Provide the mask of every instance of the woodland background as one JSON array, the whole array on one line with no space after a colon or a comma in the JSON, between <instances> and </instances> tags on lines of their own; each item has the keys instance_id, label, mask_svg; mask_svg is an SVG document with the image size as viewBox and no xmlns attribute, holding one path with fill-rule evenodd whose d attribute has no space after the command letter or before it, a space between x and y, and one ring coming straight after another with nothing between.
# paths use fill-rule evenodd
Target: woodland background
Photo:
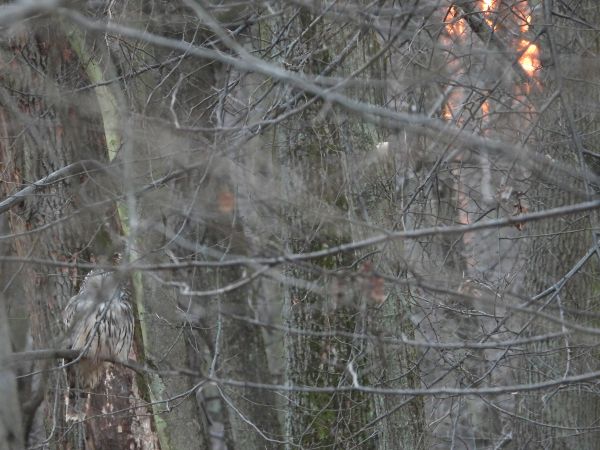
<instances>
[{"instance_id":1,"label":"woodland background","mask_svg":"<svg viewBox=\"0 0 600 450\"><path fill-rule=\"evenodd\" d=\"M0 17L0 449L275 449L594 449L600 439L600 331L599 233L600 140L600 4L594 0L372 0L155 0L101 1L23 0L1 4ZM104 384L90 394L91 409L85 421L65 421L64 330L60 313L86 273L117 250L126 256L119 269L132 276L137 333L129 364L114 366Z\"/></svg>"}]
</instances>

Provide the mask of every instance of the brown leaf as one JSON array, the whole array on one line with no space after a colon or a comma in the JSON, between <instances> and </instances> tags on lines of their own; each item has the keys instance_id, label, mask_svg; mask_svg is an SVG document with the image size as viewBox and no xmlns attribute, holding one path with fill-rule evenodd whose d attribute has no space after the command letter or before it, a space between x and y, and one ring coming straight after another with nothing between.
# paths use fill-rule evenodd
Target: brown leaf
<instances>
[{"instance_id":1,"label":"brown leaf","mask_svg":"<svg viewBox=\"0 0 600 450\"><path fill-rule=\"evenodd\" d=\"M229 213L233 211L235 204L235 199L233 194L229 191L222 191L218 194L218 198L217 200L219 212L224 213Z\"/></svg>"},{"instance_id":2,"label":"brown leaf","mask_svg":"<svg viewBox=\"0 0 600 450\"><path fill-rule=\"evenodd\" d=\"M369 295L370 299L374 301L377 305L381 305L386 299L384 278L376 275L373 275L369 281Z\"/></svg>"},{"instance_id":3,"label":"brown leaf","mask_svg":"<svg viewBox=\"0 0 600 450\"><path fill-rule=\"evenodd\" d=\"M385 289L385 282L383 278L373 272L373 266L371 262L367 261L362 264L361 268L361 272L368 275L368 277L363 285L363 288L368 297L378 305L380 305L384 302L386 298Z\"/></svg>"},{"instance_id":4,"label":"brown leaf","mask_svg":"<svg viewBox=\"0 0 600 450\"><path fill-rule=\"evenodd\" d=\"M529 212L529 208L528 203L525 197L525 194L521 192L516 192L517 201L514 205L514 209L513 216L518 216ZM517 222L513 225L520 231L524 231L522 230L526 227L524 222Z\"/></svg>"},{"instance_id":5,"label":"brown leaf","mask_svg":"<svg viewBox=\"0 0 600 450\"><path fill-rule=\"evenodd\" d=\"M73 60L74 53L72 49L70 47L66 46L62 48L62 58L64 62L69 62Z\"/></svg>"}]
</instances>

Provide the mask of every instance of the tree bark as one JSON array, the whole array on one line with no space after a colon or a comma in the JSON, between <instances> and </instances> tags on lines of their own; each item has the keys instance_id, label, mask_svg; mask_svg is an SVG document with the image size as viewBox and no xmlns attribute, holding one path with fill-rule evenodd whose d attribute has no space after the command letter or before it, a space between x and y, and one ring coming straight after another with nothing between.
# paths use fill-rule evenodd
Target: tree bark
<instances>
[{"instance_id":1,"label":"tree bark","mask_svg":"<svg viewBox=\"0 0 600 450\"><path fill-rule=\"evenodd\" d=\"M4 64L4 85L1 92L6 133L3 137L2 158L7 164L3 173L4 181L16 187L43 179L47 175L81 160L107 161L102 117L93 91L76 91L89 82L82 62L68 41L59 20L32 20L35 25L32 32L22 30L3 45L1 57ZM26 197L8 213L16 254L23 258L36 258L49 261L88 262L106 257L117 249L120 229L111 197L118 192L118 183L103 171L88 170L80 169ZM50 383L60 387L51 397L49 391L42 408L48 432L49 445L60 448L145 448L133 430L138 425L137 417L128 410L132 405L132 373L115 365L94 392L89 404L82 398L80 408L98 417L66 429L64 406L65 386L60 372L53 372ZM67 301L75 293L83 274L80 270L59 269L50 265L25 266L26 279L25 290L34 348L64 347L62 312ZM58 428L71 431L57 432Z\"/></svg>"},{"instance_id":2,"label":"tree bark","mask_svg":"<svg viewBox=\"0 0 600 450\"><path fill-rule=\"evenodd\" d=\"M12 352L11 345L12 341L11 339L6 307L3 292L0 292L0 396L2 400L0 406L0 450L18 450L24 448L24 440L21 411L14 368L7 361Z\"/></svg>"},{"instance_id":3,"label":"tree bark","mask_svg":"<svg viewBox=\"0 0 600 450\"><path fill-rule=\"evenodd\" d=\"M543 49L547 63L541 73L545 92L559 91L559 96L542 116L538 145L542 154L577 169L580 177L570 180L553 178L551 172L542 178L533 180L528 196L534 209L544 209L567 204L597 195L597 188L589 183L586 171L593 171L598 162L586 156L583 150L597 147L598 115L594 110L600 96L597 71L590 70L591 55L598 55L598 32L568 19L570 15L592 23L599 19L596 2L580 2L577 11L565 10L557 3L545 1L543 22L548 28ZM598 318L586 316L585 311L597 312L599 256L597 252L565 283L558 283L598 240L598 218L595 212L562 220L539 222L528 228L528 233L538 237L531 238L527 251L530 269L525 276L526 296L530 298L554 285L550 293L529 303L531 308L544 311L567 321L593 327L598 327ZM515 443L518 447L563 449L596 447L599 437L595 419L600 413L600 395L583 385L517 396L517 416L515 423ZM558 346L539 344L530 348L517 375L519 381L531 383L597 369L595 362L598 356L598 346L583 336L567 336ZM537 333L560 329L560 325L552 324L536 317L523 317L528 325L527 333ZM566 137L563 144L549 139L547 128Z\"/></svg>"}]
</instances>

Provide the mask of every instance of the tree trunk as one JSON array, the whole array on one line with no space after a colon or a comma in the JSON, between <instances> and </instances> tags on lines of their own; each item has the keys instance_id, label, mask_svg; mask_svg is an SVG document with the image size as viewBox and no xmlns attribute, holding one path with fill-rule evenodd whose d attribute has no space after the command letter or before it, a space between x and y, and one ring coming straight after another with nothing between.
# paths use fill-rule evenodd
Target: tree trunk
<instances>
[{"instance_id":1,"label":"tree trunk","mask_svg":"<svg viewBox=\"0 0 600 450\"><path fill-rule=\"evenodd\" d=\"M11 232L19 236L12 241L16 254L23 258L37 258L50 263L25 266L25 289L34 348L64 347L62 312L66 302L75 293L84 272L52 266L52 261L80 263L98 260L112 254L118 247L119 226L111 196L115 194L115 180L99 169L106 160L105 132L94 91L76 91L89 82L82 63L63 32L60 21L43 22L32 19L35 25L32 32L21 31L2 47L5 87L1 92L6 133L3 137L2 160L7 163L3 173L4 181L18 189L70 164L84 160L95 160L99 163L83 165L81 170L24 199L19 206L9 212ZM50 445L55 448L146 448L135 428L140 428L138 417L128 411L135 400L132 393L133 375L126 369L114 365L95 391L89 403L82 398L79 408L95 418L65 429L64 400L66 393L61 371L52 373L50 383L61 389L50 390L42 406Z\"/></svg>"},{"instance_id":2,"label":"tree trunk","mask_svg":"<svg viewBox=\"0 0 600 450\"><path fill-rule=\"evenodd\" d=\"M0 406L0 450L18 450L24 447L24 439L22 423L21 410L17 389L14 367L7 363L8 357L12 354L10 332L3 292L0 292L0 363L0 398L2 398L2 402Z\"/></svg>"},{"instance_id":3,"label":"tree trunk","mask_svg":"<svg viewBox=\"0 0 600 450\"><path fill-rule=\"evenodd\" d=\"M222 137L217 127L225 115L216 99L226 98L227 69L211 61L204 61L200 70L198 60L181 58L155 71L151 71L127 81L128 96L143 119L133 127L145 132L131 135L140 151L135 155L135 170L150 183L149 173L183 170L181 175L168 184L168 189L145 196L140 203L145 222L155 224L139 245L141 254L156 262L214 261L251 253L238 207L238 183L235 164L220 155L242 154L243 147L235 148L235 141L225 132ZM162 329L162 333L149 337L149 362L161 368L189 366L203 374L228 380L272 383L261 329L231 316L251 317L258 290L251 285L208 296L185 293L186 289L192 292L218 290L242 279L252 268L237 267L214 269L200 267L144 277L147 290L156 294L147 302L147 330ZM193 398L199 402L194 412L188 404L176 414L165 415L165 432L174 448L180 448L195 440L197 446L218 448L225 444L231 449L277 448L278 444L269 440L280 435L273 393L267 390L236 388L207 383L195 388ZM140 18L150 23L150 30L165 35L178 36L196 44L215 38L210 33L185 26L193 10L178 5L164 4ZM122 72L131 72L173 56L158 48L131 51L137 46L128 44L111 50ZM194 387L195 381L160 376L161 393L157 397L163 399ZM132 20L139 11L129 8L117 14L124 21ZM228 20L235 21L245 8L234 6L227 13ZM187 132L178 128L197 127L205 131ZM139 163L144 158L148 158L148 164Z\"/></svg>"},{"instance_id":4,"label":"tree trunk","mask_svg":"<svg viewBox=\"0 0 600 450\"><path fill-rule=\"evenodd\" d=\"M578 171L578 179L554 178L550 172L541 179L535 179L527 195L534 210L566 205L597 194L596 188L587 181L586 171L597 167L597 161L583 152L588 149L597 148L599 119L596 109L600 96L598 72L589 68L600 49L597 30L588 28L566 18L572 15L594 24L600 19L596 2L588 1L580 2L577 10L567 10L557 3L545 1L543 22L548 28L543 50L548 62L542 72L545 92L559 91L559 96L542 116L538 145L541 153ZM598 327L598 318L585 312L597 313L599 309L597 280L599 269L598 252L586 261L584 265L563 283L558 283L592 247L597 239L598 218L595 212L561 220L538 222L526 230L532 236L527 251L530 256L525 281L526 297L531 298L551 288L546 294L531 301L529 306L532 310L545 312L568 322L584 326ZM600 437L595 418L600 414L600 397L585 384L518 395L515 442L518 447L554 449L595 448ZM518 381L532 383L597 370L598 349L591 336L574 334L554 343L531 346L517 375ZM522 318L529 326L527 332L533 334L567 329L559 325L533 315ZM546 133L548 129L564 137L564 142L557 143Z\"/></svg>"}]
</instances>

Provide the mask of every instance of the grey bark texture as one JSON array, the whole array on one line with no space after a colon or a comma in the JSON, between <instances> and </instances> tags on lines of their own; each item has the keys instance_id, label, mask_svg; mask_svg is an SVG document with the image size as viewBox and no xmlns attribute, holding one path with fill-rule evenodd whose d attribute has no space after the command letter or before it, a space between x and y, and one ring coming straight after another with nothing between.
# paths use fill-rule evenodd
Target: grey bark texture
<instances>
[{"instance_id":1,"label":"grey bark texture","mask_svg":"<svg viewBox=\"0 0 600 450\"><path fill-rule=\"evenodd\" d=\"M0 450L18 450L24 448L24 436L20 401L17 390L16 373L13 366L7 363L8 358L12 353L12 342L9 324L7 318L7 311L3 293L0 292L0 361L5 361L0 364L0 397L2 401L0 404Z\"/></svg>"},{"instance_id":2,"label":"grey bark texture","mask_svg":"<svg viewBox=\"0 0 600 450\"><path fill-rule=\"evenodd\" d=\"M567 139L562 143L555 142L542 133L537 135L539 150L556 163L564 163L579 171L580 179L572 180L547 176L543 180L533 179L528 194L533 210L569 204L581 198L594 198L598 193L597 186L589 182L589 173L594 173L597 161L583 153L587 149L597 147L598 141L595 131L600 123L596 106L600 96L600 90L597 86L598 73L590 69L589 54L598 53L598 31L567 22L564 16L560 16L563 6L559 2L545 1L543 5L543 16L548 28L544 47L547 64L542 73L546 91L559 90L559 96L542 116L542 127L565 135ZM598 279L600 264L600 253L596 252L579 270L564 283L556 285L598 241L598 215L593 212L568 219L535 224L531 227L530 234L538 237L532 238L527 253L531 255L530 268L525 277L525 288L529 298L555 285L555 289L531 304L538 310L552 312L569 321L598 327L598 319L594 316L588 317L580 311L598 311ZM584 385L518 396L515 441L517 447L555 449L592 448L596 446L600 435L594 418L600 414L600 395ZM534 382L597 369L598 350L587 337L575 335L564 339L557 347L542 344L533 346L517 374L517 379L527 382ZM583 1L579 3L577 14L593 23L600 19L596 2ZM531 333L558 329L559 325L549 323L540 318L532 318L527 331Z\"/></svg>"}]
</instances>

